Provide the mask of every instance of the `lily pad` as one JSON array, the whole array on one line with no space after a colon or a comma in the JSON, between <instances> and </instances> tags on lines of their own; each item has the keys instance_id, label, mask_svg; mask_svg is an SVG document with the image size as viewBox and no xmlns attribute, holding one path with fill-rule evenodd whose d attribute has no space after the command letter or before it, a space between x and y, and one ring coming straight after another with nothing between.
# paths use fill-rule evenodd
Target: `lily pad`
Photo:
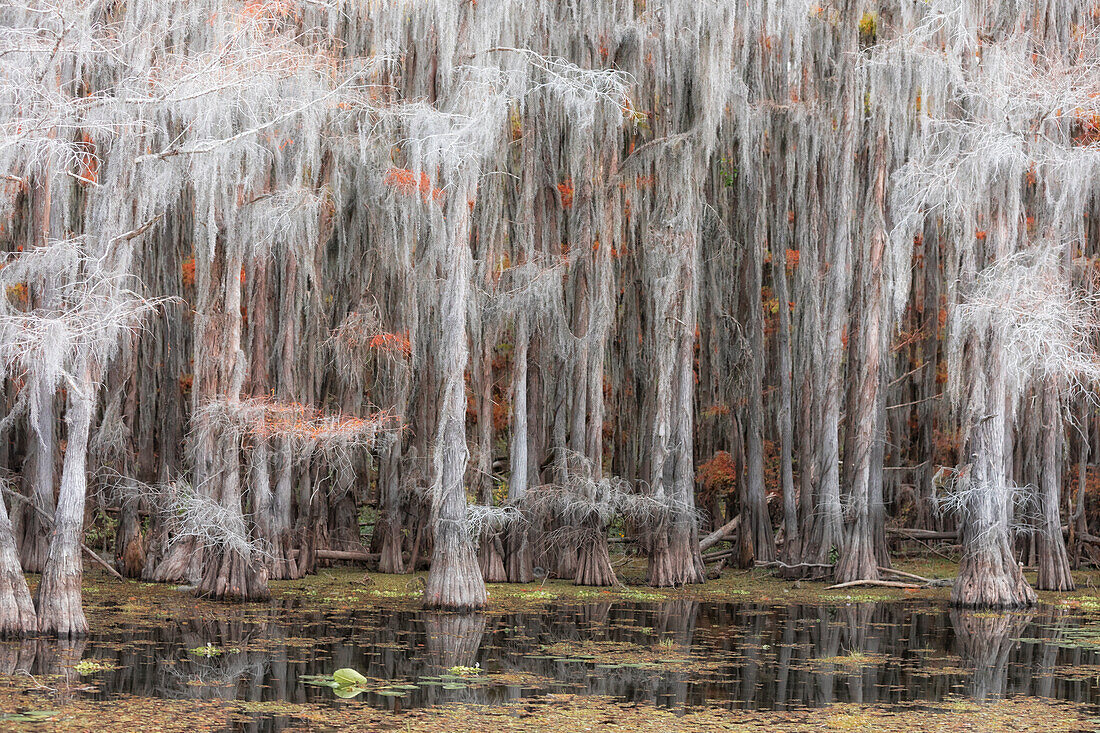
<instances>
[{"instance_id":1,"label":"lily pad","mask_svg":"<svg viewBox=\"0 0 1100 733\"><path fill-rule=\"evenodd\" d=\"M351 668L343 668L335 671L332 676L333 680L342 686L359 685L369 685L370 681L360 673Z\"/></svg>"}]
</instances>

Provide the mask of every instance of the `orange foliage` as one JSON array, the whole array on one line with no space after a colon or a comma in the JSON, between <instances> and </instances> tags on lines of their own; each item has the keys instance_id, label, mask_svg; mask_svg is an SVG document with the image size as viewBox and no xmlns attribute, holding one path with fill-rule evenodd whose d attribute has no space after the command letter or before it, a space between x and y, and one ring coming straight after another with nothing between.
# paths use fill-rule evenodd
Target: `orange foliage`
<instances>
[{"instance_id":1,"label":"orange foliage","mask_svg":"<svg viewBox=\"0 0 1100 733\"><path fill-rule=\"evenodd\" d=\"M714 404L702 410L701 417L705 419L713 419L721 416L725 416L730 413L730 409L728 405L723 403L717 403L719 404Z\"/></svg>"},{"instance_id":2,"label":"orange foliage","mask_svg":"<svg viewBox=\"0 0 1100 733\"><path fill-rule=\"evenodd\" d=\"M383 332L372 337L368 344L369 348L376 349L392 353L398 353L407 358L411 356L411 344L406 334Z\"/></svg>"},{"instance_id":3,"label":"orange foliage","mask_svg":"<svg viewBox=\"0 0 1100 733\"><path fill-rule=\"evenodd\" d=\"M284 403L259 398L241 402L243 408L258 408L261 412L259 422L250 425L250 433L260 436L282 436L307 441L354 439L360 436L369 436L375 431L401 427L400 417L388 410L362 418L343 414L327 415L316 408L293 402Z\"/></svg>"},{"instance_id":4,"label":"orange foliage","mask_svg":"<svg viewBox=\"0 0 1100 733\"><path fill-rule=\"evenodd\" d=\"M987 232L984 230L976 230L975 235L978 241L984 241L987 236Z\"/></svg>"},{"instance_id":5,"label":"orange foliage","mask_svg":"<svg viewBox=\"0 0 1100 733\"><path fill-rule=\"evenodd\" d=\"M907 347L922 341L925 337L925 332L923 328L917 328L912 330L900 330L895 337L892 347L892 351L897 352Z\"/></svg>"},{"instance_id":6,"label":"orange foliage","mask_svg":"<svg viewBox=\"0 0 1100 733\"><path fill-rule=\"evenodd\" d=\"M285 19L300 19L300 13L297 3L287 0L258 0L251 2L247 2L241 11L242 16L249 19L262 20Z\"/></svg>"},{"instance_id":7,"label":"orange foliage","mask_svg":"<svg viewBox=\"0 0 1100 733\"><path fill-rule=\"evenodd\" d=\"M18 283L8 287L6 291L7 296L10 302L16 306L25 307L28 303L28 291L27 286L23 283Z\"/></svg>"},{"instance_id":8,"label":"orange foliage","mask_svg":"<svg viewBox=\"0 0 1100 733\"><path fill-rule=\"evenodd\" d=\"M571 179L565 179L562 183L558 184L557 188L561 197L561 200L563 208L567 209L571 208L573 202L574 190Z\"/></svg>"},{"instance_id":9,"label":"orange foliage","mask_svg":"<svg viewBox=\"0 0 1100 733\"><path fill-rule=\"evenodd\" d=\"M98 183L98 173L99 159L96 154L96 147L90 136L82 133L78 147L81 151L80 156L80 171L78 179L82 185L93 185Z\"/></svg>"},{"instance_id":10,"label":"orange foliage","mask_svg":"<svg viewBox=\"0 0 1100 733\"><path fill-rule=\"evenodd\" d=\"M510 419L510 410L507 404L493 400L492 405L492 421L493 429L498 432L502 431L508 426Z\"/></svg>"},{"instance_id":11,"label":"orange foliage","mask_svg":"<svg viewBox=\"0 0 1100 733\"><path fill-rule=\"evenodd\" d=\"M727 451L717 451L711 459L699 465L696 471L696 479L706 494L727 494L735 490L737 472L731 456Z\"/></svg>"},{"instance_id":12,"label":"orange foliage","mask_svg":"<svg viewBox=\"0 0 1100 733\"><path fill-rule=\"evenodd\" d=\"M410 196L420 195L426 203L431 200L441 204L444 193L441 189L434 188L430 178L425 172L421 172L418 177L413 171L404 168L390 167L383 176L383 183L391 187L403 195Z\"/></svg>"},{"instance_id":13,"label":"orange foliage","mask_svg":"<svg viewBox=\"0 0 1100 733\"><path fill-rule=\"evenodd\" d=\"M800 261L800 251L795 249L786 249L786 269L791 270L796 269Z\"/></svg>"},{"instance_id":14,"label":"orange foliage","mask_svg":"<svg viewBox=\"0 0 1100 733\"><path fill-rule=\"evenodd\" d=\"M181 265L181 271L182 283L184 287L193 287L195 283L196 272L195 269L195 258L191 257L183 261Z\"/></svg>"},{"instance_id":15,"label":"orange foliage","mask_svg":"<svg viewBox=\"0 0 1100 733\"><path fill-rule=\"evenodd\" d=\"M1074 114L1073 123L1073 127L1074 131L1072 136L1073 144L1080 146L1086 146L1100 144L1100 114L1092 113L1086 113L1080 110Z\"/></svg>"}]
</instances>

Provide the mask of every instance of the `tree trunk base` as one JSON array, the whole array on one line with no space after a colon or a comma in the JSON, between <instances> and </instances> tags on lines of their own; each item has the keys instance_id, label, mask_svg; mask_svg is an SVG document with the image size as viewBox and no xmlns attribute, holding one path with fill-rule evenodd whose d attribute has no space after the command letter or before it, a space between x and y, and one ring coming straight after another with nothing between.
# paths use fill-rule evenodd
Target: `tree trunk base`
<instances>
[{"instance_id":1,"label":"tree trunk base","mask_svg":"<svg viewBox=\"0 0 1100 733\"><path fill-rule=\"evenodd\" d=\"M1045 591L1057 591L1066 592L1075 590L1075 583L1073 579L1069 559L1059 527L1052 532L1050 537L1040 537L1039 541L1037 589Z\"/></svg>"},{"instance_id":2,"label":"tree trunk base","mask_svg":"<svg viewBox=\"0 0 1100 733\"><path fill-rule=\"evenodd\" d=\"M0 637L16 637L25 636L37 630L38 623L33 602L25 578L21 569L10 522L6 516L0 517Z\"/></svg>"},{"instance_id":3,"label":"tree trunk base","mask_svg":"<svg viewBox=\"0 0 1100 733\"><path fill-rule=\"evenodd\" d=\"M120 536L120 551L117 559L118 569L121 575L128 578L140 578L144 570L147 553L147 549L144 535L138 530Z\"/></svg>"},{"instance_id":4,"label":"tree trunk base","mask_svg":"<svg viewBox=\"0 0 1100 733\"><path fill-rule=\"evenodd\" d=\"M873 581L879 580L878 563L872 537L858 526L848 527L847 536L842 543L837 561L834 567L834 576L836 584L862 580Z\"/></svg>"},{"instance_id":5,"label":"tree trunk base","mask_svg":"<svg viewBox=\"0 0 1100 733\"><path fill-rule=\"evenodd\" d=\"M402 551L402 542L401 529L398 523L390 519L386 524L380 549L379 572L387 574L402 574L406 573Z\"/></svg>"},{"instance_id":6,"label":"tree trunk base","mask_svg":"<svg viewBox=\"0 0 1100 733\"><path fill-rule=\"evenodd\" d=\"M581 545L579 549L574 584L584 586L612 586L618 584L618 580L611 565L606 537L602 534Z\"/></svg>"},{"instance_id":7,"label":"tree trunk base","mask_svg":"<svg viewBox=\"0 0 1100 733\"><path fill-rule=\"evenodd\" d=\"M436 537L429 573L424 593L424 608L460 611L475 611L484 608L487 603L487 594L475 551L466 533L465 527L455 526L437 526Z\"/></svg>"},{"instance_id":8,"label":"tree trunk base","mask_svg":"<svg viewBox=\"0 0 1100 733\"><path fill-rule=\"evenodd\" d=\"M196 562L202 553L198 551L193 542L189 540L183 540L171 546L166 556L150 570L147 566L143 578L149 582L197 584L201 576Z\"/></svg>"},{"instance_id":9,"label":"tree trunk base","mask_svg":"<svg viewBox=\"0 0 1100 733\"><path fill-rule=\"evenodd\" d=\"M211 558L203 577L195 591L197 595L218 600L235 601L260 601L269 599L268 572L264 564L254 559L250 562L236 552L229 550L216 555Z\"/></svg>"},{"instance_id":10,"label":"tree trunk base","mask_svg":"<svg viewBox=\"0 0 1100 733\"><path fill-rule=\"evenodd\" d=\"M557 556L552 577L563 579L577 577L579 564L578 555L578 549L572 545L561 547Z\"/></svg>"},{"instance_id":11,"label":"tree trunk base","mask_svg":"<svg viewBox=\"0 0 1100 733\"><path fill-rule=\"evenodd\" d=\"M291 532L285 531L272 540L271 557L266 562L269 580L292 580L299 579L307 574L305 568L314 562L311 548L305 543L298 542Z\"/></svg>"},{"instance_id":12,"label":"tree trunk base","mask_svg":"<svg viewBox=\"0 0 1100 733\"><path fill-rule=\"evenodd\" d=\"M479 563L484 581L488 583L505 583L508 579L501 553L502 547L498 547L499 539L492 537L483 537L478 552Z\"/></svg>"},{"instance_id":13,"label":"tree trunk base","mask_svg":"<svg viewBox=\"0 0 1100 733\"><path fill-rule=\"evenodd\" d=\"M655 539L654 550L650 557L647 574L647 581L650 586L659 587L669 587L706 582L705 569L697 543L693 542L691 527L680 528L672 527L667 535L661 532Z\"/></svg>"},{"instance_id":14,"label":"tree trunk base","mask_svg":"<svg viewBox=\"0 0 1100 733\"><path fill-rule=\"evenodd\" d=\"M951 606L963 608L1013 609L1034 606L1038 597L1023 575L1022 567L1014 561L1006 545L996 556L986 554L976 557L964 556L951 595Z\"/></svg>"},{"instance_id":15,"label":"tree trunk base","mask_svg":"<svg viewBox=\"0 0 1100 733\"><path fill-rule=\"evenodd\" d=\"M528 583L534 579L533 567L533 559L530 540L525 527L514 527L509 530L506 540L506 563L507 581L514 583Z\"/></svg>"},{"instance_id":16,"label":"tree trunk base","mask_svg":"<svg viewBox=\"0 0 1100 733\"><path fill-rule=\"evenodd\" d=\"M48 544L47 539L50 535L52 530L37 514L34 509L29 506L24 505L22 523L22 538L18 548L20 564L24 572L31 573L43 573L48 555Z\"/></svg>"},{"instance_id":17,"label":"tree trunk base","mask_svg":"<svg viewBox=\"0 0 1100 733\"><path fill-rule=\"evenodd\" d=\"M82 573L79 567L80 559L78 554L74 561L65 562L48 563L39 585L37 597L38 617L37 627L40 633L63 637L85 636L89 628L82 608L81 595L81 585ZM73 569L74 562L77 567Z\"/></svg>"}]
</instances>

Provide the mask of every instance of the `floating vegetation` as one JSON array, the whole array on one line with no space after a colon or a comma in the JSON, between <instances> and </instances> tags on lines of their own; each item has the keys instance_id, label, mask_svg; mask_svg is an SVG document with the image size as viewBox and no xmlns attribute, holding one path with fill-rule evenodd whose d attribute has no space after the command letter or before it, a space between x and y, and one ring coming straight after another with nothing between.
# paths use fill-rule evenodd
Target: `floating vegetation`
<instances>
[{"instance_id":1,"label":"floating vegetation","mask_svg":"<svg viewBox=\"0 0 1100 733\"><path fill-rule=\"evenodd\" d=\"M342 668L333 672L331 676L306 675L298 678L306 684L331 688L335 695L345 699L354 697L368 690L372 685L371 681L356 670L349 668ZM394 695L403 695L403 692L398 692Z\"/></svg>"},{"instance_id":2,"label":"floating vegetation","mask_svg":"<svg viewBox=\"0 0 1100 733\"><path fill-rule=\"evenodd\" d=\"M217 657L224 654L225 650L208 643L202 646L194 648L188 650L188 653L194 656L209 658Z\"/></svg>"},{"instance_id":3,"label":"floating vegetation","mask_svg":"<svg viewBox=\"0 0 1100 733\"><path fill-rule=\"evenodd\" d=\"M307 729L383 729L382 710L412 711L400 721L415 733L499 730L513 733L594 728L609 715L632 733L726 730L742 731L865 730L908 733L945 720L932 710L951 710L958 723L979 730L1030 730L1031 720L1003 729L951 693L965 694L988 682L988 675L1023 675L1019 696L1050 694L1087 706L1100 703L1100 691L1091 682L1100 667L1100 621L1085 609L1052 605L1019 614L949 613L944 605L907 597L905 602L851 603L811 581L792 591L796 604L783 597L784 583L759 570L697 587L651 591L637 585L596 591L547 580L556 601L522 599L540 586L493 587L497 611L475 616L423 612L413 599L371 602L372 589L402 591L410 577L372 575L378 585L363 583L363 572L334 568L317 577L274 584L275 602L228 607L180 597L163 586L137 586L125 597L116 582L90 584L90 606L110 632L89 637L71 668L88 661L105 665L95 675L94 701L73 674L43 674L21 658L42 688L37 692L25 677L0 677L0 710L17 717L28 709L62 709L62 716L48 720L51 731L134 730L152 714L144 729L176 731L223 730L227 722ZM865 682L867 706L839 706L817 711L840 676L857 674ZM307 684L305 697L263 700L281 687L248 672L256 668L284 674L288 691ZM762 705L752 718L707 707L741 703L749 693ZM897 704L887 691L898 684L928 708L924 713ZM1077 707L1013 706L1019 714L1074 715ZM19 717L0 721L0 730L39 729ZM660 707L676 703L689 722L666 719ZM1075 665L1062 653L1051 667L1050 647L1075 648ZM638 591L662 597L660 603L628 599ZM1084 684L1042 687L1051 676ZM624 573L637 583L645 567L631 567ZM991 669L986 652L1007 655ZM169 710L181 717L178 723L156 717ZM352 600L325 608L325 597ZM896 729L883 722L889 712L897 714ZM68 690L64 704L50 690ZM19 643L7 643L0 650L18 651ZM789 714L767 709L782 702ZM753 603L727 601L749 595ZM522 698L515 708L501 701Z\"/></svg>"},{"instance_id":4,"label":"floating vegetation","mask_svg":"<svg viewBox=\"0 0 1100 733\"><path fill-rule=\"evenodd\" d=\"M481 670L479 662L474 667L458 665L451 667L448 671L451 675L460 676L471 676L480 674Z\"/></svg>"},{"instance_id":5,"label":"floating vegetation","mask_svg":"<svg viewBox=\"0 0 1100 733\"><path fill-rule=\"evenodd\" d=\"M50 721L61 713L55 710L29 710L21 712L0 714L0 722L9 723L42 723Z\"/></svg>"},{"instance_id":6,"label":"floating vegetation","mask_svg":"<svg viewBox=\"0 0 1100 733\"><path fill-rule=\"evenodd\" d=\"M886 658L884 655L874 654L858 651L854 651L847 654L829 657L824 657L813 660L813 663L817 665L831 665L850 668L881 664Z\"/></svg>"},{"instance_id":7,"label":"floating vegetation","mask_svg":"<svg viewBox=\"0 0 1100 733\"><path fill-rule=\"evenodd\" d=\"M73 670L82 676L92 675L97 673L116 669L119 666L114 662L109 660L95 659L83 659L73 666Z\"/></svg>"}]
</instances>

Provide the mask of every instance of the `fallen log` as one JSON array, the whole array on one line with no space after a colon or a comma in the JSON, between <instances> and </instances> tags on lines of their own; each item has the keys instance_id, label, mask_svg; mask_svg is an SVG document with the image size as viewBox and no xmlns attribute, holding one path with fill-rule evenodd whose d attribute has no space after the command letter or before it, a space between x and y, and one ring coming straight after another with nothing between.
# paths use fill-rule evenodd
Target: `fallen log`
<instances>
[{"instance_id":1,"label":"fallen log","mask_svg":"<svg viewBox=\"0 0 1100 733\"><path fill-rule=\"evenodd\" d=\"M887 534L893 535L909 539L934 540L954 540L958 539L958 532L945 532L930 530L903 528L887 528Z\"/></svg>"},{"instance_id":2,"label":"fallen log","mask_svg":"<svg viewBox=\"0 0 1100 733\"><path fill-rule=\"evenodd\" d=\"M379 561L380 557L379 553L370 553L324 549L319 549L315 551L315 558L319 560L365 562L370 563Z\"/></svg>"},{"instance_id":3,"label":"fallen log","mask_svg":"<svg viewBox=\"0 0 1100 733\"><path fill-rule=\"evenodd\" d=\"M935 582L931 579L914 574L890 568L879 567L879 572L893 575L915 581L918 581L925 584L929 584Z\"/></svg>"},{"instance_id":4,"label":"fallen log","mask_svg":"<svg viewBox=\"0 0 1100 733\"><path fill-rule=\"evenodd\" d=\"M735 551L731 549L726 550L721 550L710 553L703 554L702 559L704 563L708 563L729 558L734 555Z\"/></svg>"},{"instance_id":5,"label":"fallen log","mask_svg":"<svg viewBox=\"0 0 1100 733\"><path fill-rule=\"evenodd\" d=\"M724 539L739 527L740 521L740 514L729 522L715 530L702 539L699 544L701 553Z\"/></svg>"},{"instance_id":6,"label":"fallen log","mask_svg":"<svg viewBox=\"0 0 1100 733\"><path fill-rule=\"evenodd\" d=\"M896 588L911 589L922 589L930 586L924 584L908 583L895 581L879 580L855 580L828 586L826 590L840 589L858 586L866 586Z\"/></svg>"},{"instance_id":7,"label":"fallen log","mask_svg":"<svg viewBox=\"0 0 1100 733\"><path fill-rule=\"evenodd\" d=\"M773 567L788 569L800 569L805 568L809 569L820 568L832 569L834 565L830 563L804 563L788 564L781 561L772 561L766 562L758 561L754 564L758 567L768 568Z\"/></svg>"}]
</instances>

